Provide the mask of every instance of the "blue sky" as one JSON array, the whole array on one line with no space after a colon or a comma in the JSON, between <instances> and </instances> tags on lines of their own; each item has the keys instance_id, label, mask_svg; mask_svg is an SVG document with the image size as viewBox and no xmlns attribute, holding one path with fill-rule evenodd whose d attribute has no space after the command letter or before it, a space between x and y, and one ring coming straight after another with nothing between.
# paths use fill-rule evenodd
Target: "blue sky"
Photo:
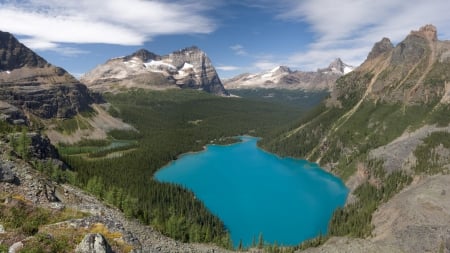
<instances>
[{"instance_id":1,"label":"blue sky","mask_svg":"<svg viewBox=\"0 0 450 253\"><path fill-rule=\"evenodd\" d=\"M13 33L26 45L36 51L50 62L61 67L78 76L110 58L127 55L141 48L163 55L194 44L207 53L222 78L230 77L243 72L257 72L282 65L301 70L314 70L328 65L333 59L340 57L344 62L357 66L365 59L373 44L383 37L388 37L395 43L401 41L409 32L429 23L437 26L439 39L450 39L450 1L444 0L300 0L169 0L162 1L136 0L0 0L0 30Z\"/></svg>"}]
</instances>

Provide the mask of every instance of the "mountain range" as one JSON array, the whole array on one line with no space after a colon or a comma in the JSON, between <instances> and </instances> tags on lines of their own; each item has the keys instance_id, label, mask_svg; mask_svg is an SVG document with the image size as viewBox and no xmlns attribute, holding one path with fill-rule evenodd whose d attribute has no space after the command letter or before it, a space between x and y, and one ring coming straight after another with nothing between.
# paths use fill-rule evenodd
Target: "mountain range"
<instances>
[{"instance_id":1,"label":"mountain range","mask_svg":"<svg viewBox=\"0 0 450 253\"><path fill-rule=\"evenodd\" d=\"M247 73L242 74L224 81L225 88L230 90L237 89L250 89L261 88L272 89L270 88L296 90L313 91L332 90L336 81L339 77L352 71L354 67L344 63L340 58L337 58L327 67L313 72L293 71L288 67L284 66L279 66L271 70L260 73L253 74Z\"/></svg>"},{"instance_id":2,"label":"mountain range","mask_svg":"<svg viewBox=\"0 0 450 253\"><path fill-rule=\"evenodd\" d=\"M106 132L115 129L134 130L132 127L109 115L116 108L104 102L101 93L119 93L130 88L159 89L198 89L222 96L229 95L226 89L271 88L315 90L330 90L330 96L300 121L277 131L261 140L260 145L265 149L283 156L301 157L318 163L325 169L341 177L351 192L346 205L335 213L331 222L328 241L312 241L312 245L325 244L305 252L441 252L450 251L450 193L448 195L450 152L450 41L439 41L435 26L427 25L411 33L395 47L387 37L375 44L362 65L354 69L337 59L329 67L313 72L293 71L283 66L258 74L244 74L226 81L224 87L207 55L196 46L160 56L143 49L128 56L112 59L85 74L80 82L63 69L52 65L22 44L9 33L0 32L0 117L11 123L53 129L52 143L69 138L71 143L87 139L101 127L103 132L95 137L107 138ZM186 128L191 129L203 124L201 119L194 118L187 121ZM36 170L19 176L24 183L33 180ZM3 181L8 162L5 152L0 165ZM14 178L7 182L0 181L2 189L11 189ZM17 157L14 162L17 168L26 163ZM73 138L74 133L67 131L74 125L79 136ZM30 187L20 192L28 192L37 182L30 182ZM53 184L44 183L45 193ZM157 110L146 110L153 115L159 115ZM177 154L163 155L172 159ZM149 102L142 98L141 104ZM83 134L78 133L84 125ZM62 196L71 194L63 191Z\"/></svg>"}]
</instances>

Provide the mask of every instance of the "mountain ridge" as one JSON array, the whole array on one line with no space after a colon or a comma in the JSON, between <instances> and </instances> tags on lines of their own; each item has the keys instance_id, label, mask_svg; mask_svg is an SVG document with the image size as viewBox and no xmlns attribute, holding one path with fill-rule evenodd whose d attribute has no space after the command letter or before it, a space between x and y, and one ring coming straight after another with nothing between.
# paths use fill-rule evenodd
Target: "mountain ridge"
<instances>
[{"instance_id":1,"label":"mountain ridge","mask_svg":"<svg viewBox=\"0 0 450 253\"><path fill-rule=\"evenodd\" d=\"M78 112L88 110L95 99L90 93L85 86L63 69L52 65L17 40L12 34L5 32L0 32L0 54L1 58L0 63L0 99L6 107L18 109L15 114L8 110L4 112L2 117L12 121L17 120L28 121L29 117L24 115L30 114L37 117L46 119L53 118L70 118L77 114Z\"/></svg>"},{"instance_id":2,"label":"mountain ridge","mask_svg":"<svg viewBox=\"0 0 450 253\"><path fill-rule=\"evenodd\" d=\"M423 252L438 251L440 245L450 239L438 229L433 231L432 227L437 225L423 203L435 203L436 195L427 190L426 184L432 176L443 186L448 182L448 177L442 178L439 174L448 174L450 163L450 146L448 145L450 133L450 107L448 101L450 74L450 41L438 41L436 28L428 24L418 30L410 32L403 41L394 46L387 37L376 43L363 64L350 73L339 78L336 82L336 86L328 99L305 119L288 130L268 139L262 141L261 145L270 151L283 155L305 158L317 162L324 168L342 178L351 191L345 207L334 213L329 230L329 236L356 236L365 239L369 244L375 242L395 247L397 251L412 252ZM405 203L405 199L413 199L418 203L406 202L414 208L400 211L400 207ZM442 208L433 215L437 217L444 217L449 214ZM386 215L395 214L401 212L401 216L386 220ZM450 223L440 223L442 229L446 230L450 229ZM420 192L424 199L419 201L416 197ZM374 230L378 238L372 238ZM427 217L421 220L413 217ZM330 247L327 242L323 249ZM385 231L395 231L384 235ZM371 216L377 210L377 216ZM350 250L352 244L346 246ZM427 232L427 238L422 237Z\"/></svg>"},{"instance_id":3,"label":"mountain ridge","mask_svg":"<svg viewBox=\"0 0 450 253\"><path fill-rule=\"evenodd\" d=\"M231 78L224 81L224 85L226 89L249 89L262 88L269 89L273 88L278 89L303 90L308 91L321 91L326 90L331 91L337 78L352 71L354 67L344 63L340 58L336 58L328 67L319 69L315 71L306 72L297 70L298 71L292 71L288 66L278 66L271 70L255 74L245 73Z\"/></svg>"}]
</instances>

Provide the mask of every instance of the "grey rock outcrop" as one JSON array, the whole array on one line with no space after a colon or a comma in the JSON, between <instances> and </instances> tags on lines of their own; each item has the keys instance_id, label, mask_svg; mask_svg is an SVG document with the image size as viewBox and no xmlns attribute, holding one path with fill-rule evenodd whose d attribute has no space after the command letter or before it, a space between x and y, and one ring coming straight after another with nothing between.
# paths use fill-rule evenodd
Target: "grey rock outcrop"
<instances>
[{"instance_id":1,"label":"grey rock outcrop","mask_svg":"<svg viewBox=\"0 0 450 253\"><path fill-rule=\"evenodd\" d=\"M112 59L103 64L98 66L83 76L81 80L88 85L90 89L100 92L119 92L124 89L134 88L155 89L181 88L200 89L213 94L222 95L228 95L228 93L224 88L220 79L215 69L206 53L196 47L189 47L164 56L160 56L143 49L140 50L128 56Z\"/></svg>"},{"instance_id":2,"label":"grey rock outcrop","mask_svg":"<svg viewBox=\"0 0 450 253\"><path fill-rule=\"evenodd\" d=\"M11 163L7 162L0 161L0 182L15 183L16 181L16 177L12 170L13 166Z\"/></svg>"},{"instance_id":3,"label":"grey rock outcrop","mask_svg":"<svg viewBox=\"0 0 450 253\"><path fill-rule=\"evenodd\" d=\"M102 235L98 233L94 234L91 233L86 235L80 244L76 247L75 252L78 253L112 253L111 247L110 246L106 240Z\"/></svg>"},{"instance_id":4,"label":"grey rock outcrop","mask_svg":"<svg viewBox=\"0 0 450 253\"><path fill-rule=\"evenodd\" d=\"M50 64L31 50L18 41L14 36L9 33L0 31L0 99L3 103L11 105L5 114L5 118L21 118L14 109L18 109L23 115L30 113L38 117L47 119L56 117L61 118L65 118L72 117L80 111L87 110L93 101L86 87L63 69Z\"/></svg>"},{"instance_id":5,"label":"grey rock outcrop","mask_svg":"<svg viewBox=\"0 0 450 253\"><path fill-rule=\"evenodd\" d=\"M8 252L9 253L15 253L20 252L20 251L24 246L25 245L21 242L17 242L13 244L9 247Z\"/></svg>"},{"instance_id":6,"label":"grey rock outcrop","mask_svg":"<svg viewBox=\"0 0 450 253\"><path fill-rule=\"evenodd\" d=\"M40 159L38 160L49 159L59 159L59 157L57 149L51 144L50 139L46 136L41 135L41 134L40 134L35 133L31 134L31 141L30 152L33 158Z\"/></svg>"}]
</instances>

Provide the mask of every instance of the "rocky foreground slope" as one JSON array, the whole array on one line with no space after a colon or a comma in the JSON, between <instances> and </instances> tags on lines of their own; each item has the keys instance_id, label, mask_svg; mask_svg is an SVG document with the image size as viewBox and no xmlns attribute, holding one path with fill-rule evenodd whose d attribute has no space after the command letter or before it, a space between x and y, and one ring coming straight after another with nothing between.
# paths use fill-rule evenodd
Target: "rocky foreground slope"
<instances>
[{"instance_id":1,"label":"rocky foreground slope","mask_svg":"<svg viewBox=\"0 0 450 253\"><path fill-rule=\"evenodd\" d=\"M205 52L196 47L189 47L164 56L160 56L143 49L136 52L131 55L112 59L103 64L98 66L80 78L83 83L87 84L90 89L101 92L118 92L124 89L135 88L154 89L181 88L200 89L213 94L222 95L228 95L228 93L224 88L220 79L214 67Z\"/></svg>"},{"instance_id":2,"label":"rocky foreground slope","mask_svg":"<svg viewBox=\"0 0 450 253\"><path fill-rule=\"evenodd\" d=\"M250 89L261 88L268 89L272 88L279 89L300 90L309 91L331 91L335 84L337 78L352 71L354 67L344 63L340 58L336 58L327 68L318 69L317 71L306 72L302 71L293 71L285 66L279 66L269 71L255 74L245 73L224 81L224 85L226 89Z\"/></svg>"}]
</instances>

